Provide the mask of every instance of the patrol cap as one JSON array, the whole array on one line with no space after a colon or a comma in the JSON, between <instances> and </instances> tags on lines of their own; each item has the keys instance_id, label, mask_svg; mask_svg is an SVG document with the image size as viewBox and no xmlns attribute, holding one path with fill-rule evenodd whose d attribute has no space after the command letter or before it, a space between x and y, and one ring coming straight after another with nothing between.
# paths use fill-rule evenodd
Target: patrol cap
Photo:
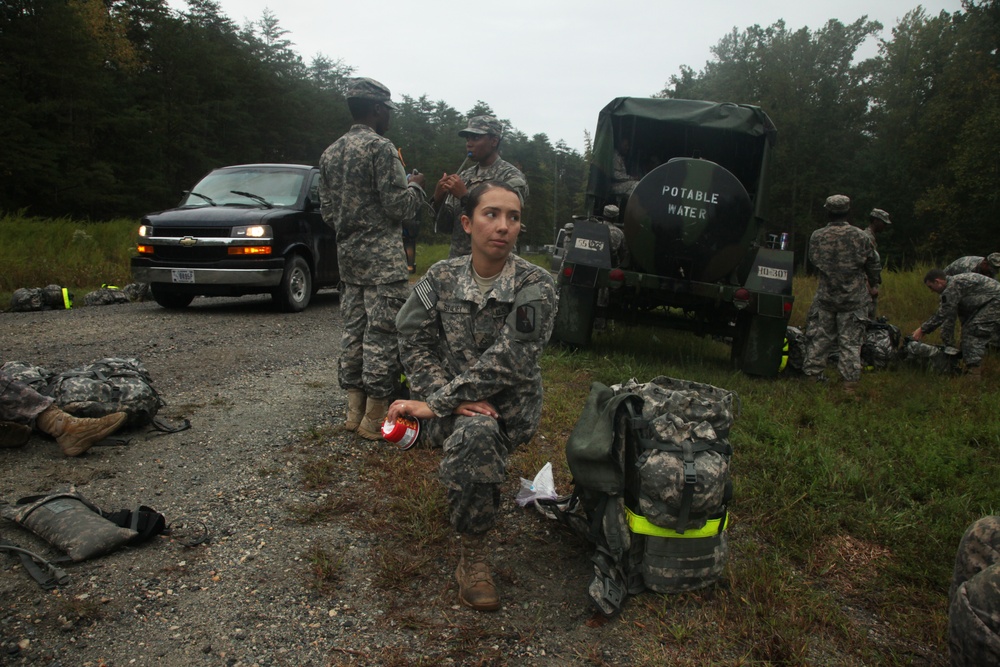
<instances>
[{"instance_id":1,"label":"patrol cap","mask_svg":"<svg viewBox=\"0 0 1000 667\"><path fill-rule=\"evenodd\" d=\"M468 122L468 126L459 132L459 136L464 137L470 134L475 135L484 135L486 134L498 137L502 137L502 125L498 119L492 116L483 115L471 117Z\"/></svg>"},{"instance_id":2,"label":"patrol cap","mask_svg":"<svg viewBox=\"0 0 1000 667\"><path fill-rule=\"evenodd\" d=\"M995 252L988 255L986 259L989 264L995 269L1000 269L1000 252Z\"/></svg>"},{"instance_id":3,"label":"patrol cap","mask_svg":"<svg viewBox=\"0 0 1000 667\"><path fill-rule=\"evenodd\" d=\"M347 95L347 99L359 99L370 100L381 103L393 110L399 109L391 100L391 94L389 89L381 83L371 78L359 77L355 77L348 80Z\"/></svg>"},{"instance_id":4,"label":"patrol cap","mask_svg":"<svg viewBox=\"0 0 1000 667\"><path fill-rule=\"evenodd\" d=\"M612 221L617 219L620 211L618 206L611 204L604 206L603 213L603 217L607 220L612 220Z\"/></svg>"},{"instance_id":5,"label":"patrol cap","mask_svg":"<svg viewBox=\"0 0 1000 667\"><path fill-rule=\"evenodd\" d=\"M832 213L847 213L850 208L850 198L844 195L832 195L827 198L824 205L825 209Z\"/></svg>"},{"instance_id":6,"label":"patrol cap","mask_svg":"<svg viewBox=\"0 0 1000 667\"><path fill-rule=\"evenodd\" d=\"M891 225L892 224L888 213L881 209L875 208L869 213L869 218L877 219L880 220L887 225Z\"/></svg>"}]
</instances>

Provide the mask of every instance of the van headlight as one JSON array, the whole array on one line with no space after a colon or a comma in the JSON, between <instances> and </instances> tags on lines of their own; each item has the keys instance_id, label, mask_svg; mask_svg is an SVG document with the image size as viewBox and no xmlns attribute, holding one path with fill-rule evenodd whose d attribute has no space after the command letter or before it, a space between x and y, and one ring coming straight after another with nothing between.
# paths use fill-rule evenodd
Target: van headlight
<instances>
[{"instance_id":1,"label":"van headlight","mask_svg":"<svg viewBox=\"0 0 1000 667\"><path fill-rule=\"evenodd\" d=\"M272 238L272 228L268 225L250 225L248 226L241 226L232 228L231 236L234 238L253 238L257 239L266 238Z\"/></svg>"}]
</instances>

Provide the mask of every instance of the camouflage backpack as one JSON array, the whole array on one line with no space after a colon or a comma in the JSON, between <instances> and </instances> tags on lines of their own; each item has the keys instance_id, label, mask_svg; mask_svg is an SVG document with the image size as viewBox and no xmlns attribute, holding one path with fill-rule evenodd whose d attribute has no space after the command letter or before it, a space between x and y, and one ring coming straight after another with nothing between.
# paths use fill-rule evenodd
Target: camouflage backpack
<instances>
[{"instance_id":1,"label":"camouflage backpack","mask_svg":"<svg viewBox=\"0 0 1000 667\"><path fill-rule=\"evenodd\" d=\"M67 289L53 283L43 288L20 288L14 291L11 298L11 312L25 312L58 309L72 309L73 296Z\"/></svg>"},{"instance_id":2,"label":"camouflage backpack","mask_svg":"<svg viewBox=\"0 0 1000 667\"><path fill-rule=\"evenodd\" d=\"M897 360L901 338L901 333L899 327L885 322L882 317L881 320L871 320L867 322L860 353L862 363L865 370L879 370L887 368Z\"/></svg>"},{"instance_id":3,"label":"camouflage backpack","mask_svg":"<svg viewBox=\"0 0 1000 667\"><path fill-rule=\"evenodd\" d=\"M738 400L735 393L710 385L660 376L647 383L630 382L609 387L594 382L586 405L566 445L567 460L574 479L574 496L550 503L549 512L584 534L594 545L595 576L588 589L593 601L606 616L618 612L627 596L648 589L666 595L710 586L720 578L728 558L727 508L733 494L728 465L733 451L728 438Z\"/></svg>"},{"instance_id":4,"label":"camouflage backpack","mask_svg":"<svg viewBox=\"0 0 1000 667\"><path fill-rule=\"evenodd\" d=\"M94 418L117 412L126 412L128 416L126 424L132 427L152 424L158 411L165 403L153 387L149 374L140 360L136 358L105 358L78 368L68 370L54 376L43 393L53 398L61 409L76 416Z\"/></svg>"},{"instance_id":5,"label":"camouflage backpack","mask_svg":"<svg viewBox=\"0 0 1000 667\"><path fill-rule=\"evenodd\" d=\"M946 375L957 375L961 373L961 363L962 355L959 349L942 345L932 345L916 341L907 335L899 352L899 359L901 363L917 367L923 370Z\"/></svg>"},{"instance_id":6,"label":"camouflage backpack","mask_svg":"<svg viewBox=\"0 0 1000 667\"><path fill-rule=\"evenodd\" d=\"M47 387L51 380L56 374L52 371L40 366L32 366L24 362L18 361L9 361L0 366L0 375L6 378L10 378L29 386L40 394L45 394Z\"/></svg>"}]
</instances>

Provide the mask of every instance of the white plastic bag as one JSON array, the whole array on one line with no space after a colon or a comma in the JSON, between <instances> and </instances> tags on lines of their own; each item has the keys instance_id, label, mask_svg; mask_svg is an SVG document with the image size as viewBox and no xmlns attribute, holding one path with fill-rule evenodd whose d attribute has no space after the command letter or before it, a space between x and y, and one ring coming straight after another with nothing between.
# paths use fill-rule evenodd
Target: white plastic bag
<instances>
[{"instance_id":1,"label":"white plastic bag","mask_svg":"<svg viewBox=\"0 0 1000 667\"><path fill-rule=\"evenodd\" d=\"M533 481L521 478L521 487L515 499L518 505L522 507L539 499L554 499L557 497L554 482L551 462L547 462L539 471L535 476Z\"/></svg>"}]
</instances>

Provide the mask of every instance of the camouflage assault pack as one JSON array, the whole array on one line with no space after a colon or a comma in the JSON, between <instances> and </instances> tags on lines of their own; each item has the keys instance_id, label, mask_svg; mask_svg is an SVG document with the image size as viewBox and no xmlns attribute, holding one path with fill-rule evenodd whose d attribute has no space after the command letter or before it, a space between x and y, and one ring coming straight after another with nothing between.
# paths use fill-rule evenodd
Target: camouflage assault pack
<instances>
[{"instance_id":1,"label":"camouflage assault pack","mask_svg":"<svg viewBox=\"0 0 1000 667\"><path fill-rule=\"evenodd\" d=\"M19 288L12 294L10 310L14 312L27 312L31 311L72 309L73 296L67 289L53 283L43 288Z\"/></svg>"},{"instance_id":2,"label":"camouflage assault pack","mask_svg":"<svg viewBox=\"0 0 1000 667\"><path fill-rule=\"evenodd\" d=\"M727 508L733 494L728 465L733 451L728 438L738 400L736 394L714 386L661 376L647 383L631 381L610 387L594 382L585 409L566 444L567 458L575 482L572 499L549 505L550 512L581 532L595 545L595 576L589 588L590 597L606 616L618 612L627 596L648 589L666 595L710 586L720 578L728 558Z\"/></svg>"},{"instance_id":3,"label":"camouflage assault pack","mask_svg":"<svg viewBox=\"0 0 1000 667\"><path fill-rule=\"evenodd\" d=\"M901 331L898 327L885 321L883 317L879 320L868 320L861 348L860 355L863 366L866 370L879 370L886 369L896 361L899 351L901 336Z\"/></svg>"},{"instance_id":4,"label":"camouflage assault pack","mask_svg":"<svg viewBox=\"0 0 1000 667\"><path fill-rule=\"evenodd\" d=\"M153 422L158 411L165 403L154 388L148 372L140 360L136 358L104 358L78 368L70 369L54 376L43 393L53 398L61 409L78 417L97 418L116 412L125 412L128 416L126 424L132 427L146 425Z\"/></svg>"},{"instance_id":5,"label":"camouflage assault pack","mask_svg":"<svg viewBox=\"0 0 1000 667\"><path fill-rule=\"evenodd\" d=\"M961 351L957 348L941 345L933 345L915 341L911 336L907 336L899 352L898 358L901 363L919 368L926 371L947 375L959 375L961 371L961 362L962 358Z\"/></svg>"}]
</instances>

